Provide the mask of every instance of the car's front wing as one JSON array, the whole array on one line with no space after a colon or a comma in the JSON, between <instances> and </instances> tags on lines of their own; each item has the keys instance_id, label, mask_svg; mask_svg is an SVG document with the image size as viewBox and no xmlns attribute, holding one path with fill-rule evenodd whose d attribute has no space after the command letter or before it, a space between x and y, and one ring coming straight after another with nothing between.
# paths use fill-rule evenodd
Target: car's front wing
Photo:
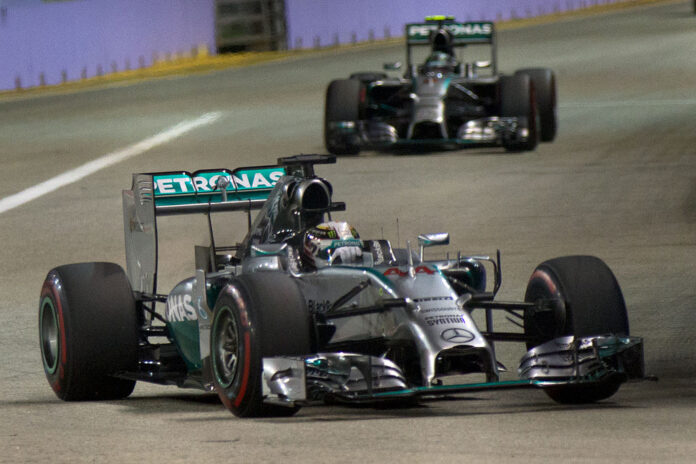
<instances>
[{"instance_id":1,"label":"car's front wing","mask_svg":"<svg viewBox=\"0 0 696 464\"><path fill-rule=\"evenodd\" d=\"M396 128L386 122L365 120L359 121L339 121L329 123L327 128L329 132L328 136L338 145L352 145L367 149L371 148L378 149L414 146L496 146L522 142L526 142L530 136L527 119L523 117L504 117L493 116L470 120L460 126L454 137L446 138L412 138L400 137Z\"/></svg>"},{"instance_id":2,"label":"car's front wing","mask_svg":"<svg viewBox=\"0 0 696 464\"><path fill-rule=\"evenodd\" d=\"M535 387L542 388L564 385L597 384L607 381L620 382L644 377L643 342L640 337L618 337L604 336L576 338L569 336L556 339L532 349L523 358L519 369L520 380L446 385L409 386L400 369L390 359L350 353L322 353L304 357L276 357L263 359L264 370L262 384L265 402L290 406L328 398L346 403L369 403L419 397L434 397L451 394L487 390L514 389Z\"/></svg>"}]
</instances>

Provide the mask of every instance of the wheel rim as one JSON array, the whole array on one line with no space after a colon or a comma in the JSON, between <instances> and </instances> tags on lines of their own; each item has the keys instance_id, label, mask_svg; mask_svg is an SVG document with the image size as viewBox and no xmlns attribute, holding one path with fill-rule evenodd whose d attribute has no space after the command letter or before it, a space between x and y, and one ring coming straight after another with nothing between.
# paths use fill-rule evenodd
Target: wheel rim
<instances>
[{"instance_id":1,"label":"wheel rim","mask_svg":"<svg viewBox=\"0 0 696 464\"><path fill-rule=\"evenodd\" d=\"M239 369L240 349L238 324L230 307L223 307L215 321L213 333L213 365L217 381L222 388L228 388L234 381Z\"/></svg>"},{"instance_id":2,"label":"wheel rim","mask_svg":"<svg viewBox=\"0 0 696 464\"><path fill-rule=\"evenodd\" d=\"M54 304L48 296L42 301L39 322L42 358L45 370L50 374L55 373L58 364L59 350L59 329L58 320Z\"/></svg>"}]
</instances>

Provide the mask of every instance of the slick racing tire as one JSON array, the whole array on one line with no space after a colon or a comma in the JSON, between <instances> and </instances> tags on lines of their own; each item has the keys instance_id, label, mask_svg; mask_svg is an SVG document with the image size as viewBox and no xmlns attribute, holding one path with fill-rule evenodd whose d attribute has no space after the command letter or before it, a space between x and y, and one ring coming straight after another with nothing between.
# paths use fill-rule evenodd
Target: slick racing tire
<instances>
[{"instance_id":1,"label":"slick racing tire","mask_svg":"<svg viewBox=\"0 0 696 464\"><path fill-rule=\"evenodd\" d=\"M268 272L261 272L241 276L223 289L215 305L210 339L212 375L215 388L223 404L237 417L288 416L295 414L299 409L298 405L291 407L263 404L262 379L263 371L262 358L266 357L290 355L306 355L312 352L311 345L310 319L304 298L296 283L289 276Z\"/></svg>"},{"instance_id":2,"label":"slick racing tire","mask_svg":"<svg viewBox=\"0 0 696 464\"><path fill-rule=\"evenodd\" d=\"M590 256L568 256L548 260L537 266L529 281L525 296L525 302L535 302L542 300L551 301L553 310L549 312L525 313L524 323L525 333L528 337L527 348L531 348L561 336L572 335L578 337L609 334L620 336L629 336L629 327L627 313L623 296L617 280L608 266L600 259ZM567 385L545 388L545 392L558 403L588 403L605 399L616 393L623 379L613 376L598 384L580 385Z\"/></svg>"},{"instance_id":3,"label":"slick racing tire","mask_svg":"<svg viewBox=\"0 0 696 464\"><path fill-rule=\"evenodd\" d=\"M386 73L378 72L358 72L350 74L350 79L358 80L365 84L368 84L372 82L385 79L388 77Z\"/></svg>"},{"instance_id":4,"label":"slick racing tire","mask_svg":"<svg viewBox=\"0 0 696 464\"><path fill-rule=\"evenodd\" d=\"M538 117L536 101L533 82L529 76L525 74L519 74L510 76L500 76L500 90L501 106L500 113L502 117L511 117L526 118L529 133L526 141L509 140L502 142L505 150L513 152L528 151L536 149L538 142Z\"/></svg>"},{"instance_id":5,"label":"slick racing tire","mask_svg":"<svg viewBox=\"0 0 696 464\"><path fill-rule=\"evenodd\" d=\"M136 372L138 360L138 331L136 305L130 284L122 268L114 263L95 262L64 265L51 270L48 274L42 288L39 306L39 337L44 370L49 383L58 397L66 401L105 400L126 398L134 389L135 381L114 377L122 372Z\"/></svg>"},{"instance_id":6,"label":"slick racing tire","mask_svg":"<svg viewBox=\"0 0 696 464\"><path fill-rule=\"evenodd\" d=\"M363 98L363 83L358 79L344 79L331 81L327 89L325 107L324 132L325 146L330 153L337 155L355 155L359 153L360 148L356 140L351 140L347 137L336 137L336 134L330 128L330 124L334 122L357 122L361 117L361 106Z\"/></svg>"},{"instance_id":7,"label":"slick racing tire","mask_svg":"<svg viewBox=\"0 0 696 464\"><path fill-rule=\"evenodd\" d=\"M557 95L555 75L550 69L544 68L530 68L518 70L515 74L525 74L529 75L533 83L536 98L537 108L539 115L539 134L541 142L549 142L555 139L557 131Z\"/></svg>"}]
</instances>

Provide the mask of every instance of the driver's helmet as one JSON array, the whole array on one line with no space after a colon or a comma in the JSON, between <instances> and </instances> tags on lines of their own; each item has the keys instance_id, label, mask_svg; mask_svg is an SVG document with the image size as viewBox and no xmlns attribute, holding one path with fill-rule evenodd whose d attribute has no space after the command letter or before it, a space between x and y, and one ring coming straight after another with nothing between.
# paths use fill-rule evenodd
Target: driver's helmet
<instances>
[{"instance_id":1,"label":"driver's helmet","mask_svg":"<svg viewBox=\"0 0 696 464\"><path fill-rule=\"evenodd\" d=\"M439 51L434 51L427 59L423 67L423 71L426 73L438 73L443 74L454 73L456 66L456 60L449 54Z\"/></svg>"},{"instance_id":2,"label":"driver's helmet","mask_svg":"<svg viewBox=\"0 0 696 464\"><path fill-rule=\"evenodd\" d=\"M334 264L347 264L356 263L362 255L362 251L363 243L355 229L351 225L346 222L342 222L331 221L319 224L309 229L305 234L304 247L305 256L313 258L314 265L318 267Z\"/></svg>"}]
</instances>

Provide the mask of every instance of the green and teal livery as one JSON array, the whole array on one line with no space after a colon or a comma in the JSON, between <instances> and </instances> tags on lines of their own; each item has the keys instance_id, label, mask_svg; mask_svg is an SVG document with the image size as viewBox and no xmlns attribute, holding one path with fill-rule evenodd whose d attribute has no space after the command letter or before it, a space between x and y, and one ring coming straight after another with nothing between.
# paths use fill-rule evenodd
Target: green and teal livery
<instances>
[{"instance_id":1,"label":"green and teal livery","mask_svg":"<svg viewBox=\"0 0 696 464\"><path fill-rule=\"evenodd\" d=\"M441 29L447 30L452 35L453 45L463 45L471 43L489 43L493 40L494 28L493 23L484 21L459 23L449 20L434 20L423 23L411 23L406 25L407 44L411 45L422 44L429 44L433 33Z\"/></svg>"},{"instance_id":2,"label":"green and teal livery","mask_svg":"<svg viewBox=\"0 0 696 464\"><path fill-rule=\"evenodd\" d=\"M271 166L270 167L242 168L231 171L226 169L200 170L192 173L183 171L175 172L157 173L153 174L153 185L155 202L156 206L169 205L177 205L201 203L215 203L225 201L237 201L265 199L279 179L286 173L283 167Z\"/></svg>"}]
</instances>

